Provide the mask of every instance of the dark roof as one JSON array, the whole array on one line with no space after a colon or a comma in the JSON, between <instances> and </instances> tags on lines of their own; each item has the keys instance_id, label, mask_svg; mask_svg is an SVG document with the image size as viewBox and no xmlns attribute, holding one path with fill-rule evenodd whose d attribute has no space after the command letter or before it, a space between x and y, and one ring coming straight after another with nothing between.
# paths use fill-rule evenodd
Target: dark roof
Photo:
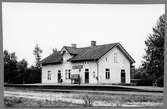
<instances>
[{"instance_id":1,"label":"dark roof","mask_svg":"<svg viewBox=\"0 0 167 109\"><path fill-rule=\"evenodd\" d=\"M69 61L73 62L90 61L96 61L106 54L109 51L116 46L118 46L118 47L125 55L129 60L132 63L136 62L134 60L126 51L121 45L120 43L111 43L113 44L109 44L101 45L93 46L81 48L77 48L65 46L62 48L64 48L72 55L74 56L67 61ZM58 53L54 54L53 54L49 56L43 60L42 61L43 66L45 64L52 64L61 63L62 61L62 56L59 51Z\"/></svg>"},{"instance_id":2,"label":"dark roof","mask_svg":"<svg viewBox=\"0 0 167 109\"><path fill-rule=\"evenodd\" d=\"M80 53L85 49L89 47L81 48L77 48L65 46L63 47L72 55L76 55Z\"/></svg>"},{"instance_id":3,"label":"dark roof","mask_svg":"<svg viewBox=\"0 0 167 109\"><path fill-rule=\"evenodd\" d=\"M83 61L96 61L106 53L111 50L114 46L116 46L117 43L112 43L114 44L99 45L91 47L81 48L79 49L81 49L79 53L75 56L72 58L68 60L72 62Z\"/></svg>"},{"instance_id":4,"label":"dark roof","mask_svg":"<svg viewBox=\"0 0 167 109\"><path fill-rule=\"evenodd\" d=\"M59 52L55 52L53 53L47 57L45 58L41 61L42 65L54 64L58 64L62 63L63 59L61 53Z\"/></svg>"}]
</instances>

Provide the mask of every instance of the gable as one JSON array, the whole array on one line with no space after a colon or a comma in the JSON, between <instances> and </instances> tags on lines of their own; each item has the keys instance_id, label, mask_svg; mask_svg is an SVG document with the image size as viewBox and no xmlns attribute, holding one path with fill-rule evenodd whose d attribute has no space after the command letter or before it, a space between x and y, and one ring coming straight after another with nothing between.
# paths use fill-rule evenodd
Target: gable
<instances>
[{"instance_id":1,"label":"gable","mask_svg":"<svg viewBox=\"0 0 167 109\"><path fill-rule=\"evenodd\" d=\"M121 45L121 44L118 43L118 44L111 49L102 56L100 58L106 57L106 55L109 55L107 54L112 53L113 56L115 52L117 54L119 55L122 55L122 57L126 58L128 62L129 61L131 64L135 62L134 60L128 53ZM112 52L111 53L111 51L112 51Z\"/></svg>"},{"instance_id":2,"label":"gable","mask_svg":"<svg viewBox=\"0 0 167 109\"><path fill-rule=\"evenodd\" d=\"M113 48L104 55L97 61L100 62L104 62L117 63L122 63L123 61L123 59L126 63L130 63L129 59L121 52L123 51L120 51L120 50L117 46ZM116 56L116 60L115 58Z\"/></svg>"},{"instance_id":3,"label":"gable","mask_svg":"<svg viewBox=\"0 0 167 109\"><path fill-rule=\"evenodd\" d=\"M73 57L68 50L64 47L63 47L61 51L62 56L63 60L63 62L65 62L69 59Z\"/></svg>"}]
</instances>

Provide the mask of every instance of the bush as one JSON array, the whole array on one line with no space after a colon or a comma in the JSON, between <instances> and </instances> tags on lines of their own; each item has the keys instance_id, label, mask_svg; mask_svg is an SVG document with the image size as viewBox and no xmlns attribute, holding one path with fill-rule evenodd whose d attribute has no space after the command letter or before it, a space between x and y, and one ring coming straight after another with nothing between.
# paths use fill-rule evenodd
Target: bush
<instances>
[{"instance_id":1,"label":"bush","mask_svg":"<svg viewBox=\"0 0 167 109\"><path fill-rule=\"evenodd\" d=\"M5 96L4 101L5 106L10 107L14 106L23 102L23 98L10 97L6 97Z\"/></svg>"},{"instance_id":2,"label":"bush","mask_svg":"<svg viewBox=\"0 0 167 109\"><path fill-rule=\"evenodd\" d=\"M159 87L163 87L164 85L164 76L162 76L157 79L157 84Z\"/></svg>"},{"instance_id":3,"label":"bush","mask_svg":"<svg viewBox=\"0 0 167 109\"><path fill-rule=\"evenodd\" d=\"M87 93L86 95L82 97L83 101L84 101L84 105L85 107L89 107L93 106L93 103L95 99L93 96L89 96Z\"/></svg>"}]
</instances>

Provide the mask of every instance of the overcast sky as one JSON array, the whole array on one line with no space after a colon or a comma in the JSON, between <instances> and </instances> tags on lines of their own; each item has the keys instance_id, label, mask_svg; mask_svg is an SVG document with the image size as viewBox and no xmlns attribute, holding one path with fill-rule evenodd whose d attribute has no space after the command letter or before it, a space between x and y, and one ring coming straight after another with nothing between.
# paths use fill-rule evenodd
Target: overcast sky
<instances>
[{"instance_id":1,"label":"overcast sky","mask_svg":"<svg viewBox=\"0 0 167 109\"><path fill-rule=\"evenodd\" d=\"M122 45L134 59L137 62L134 64L137 68L141 63L142 57L145 53L144 48L146 47L144 42L150 33L152 33L152 27L154 27L160 15L162 15L165 11L165 5L122 5L100 4L57 4L33 3L2 3L3 9L3 48L8 50L10 52L15 52L18 60L25 59L28 61L29 65L34 64L35 60L33 53L33 49L38 42L39 47L43 50L42 59L52 53L52 49L56 47L59 51L63 46L71 46L72 43L76 43L77 47L81 47L90 46L90 41L93 40L97 41L97 45L106 44L117 42L120 42Z\"/></svg>"}]
</instances>

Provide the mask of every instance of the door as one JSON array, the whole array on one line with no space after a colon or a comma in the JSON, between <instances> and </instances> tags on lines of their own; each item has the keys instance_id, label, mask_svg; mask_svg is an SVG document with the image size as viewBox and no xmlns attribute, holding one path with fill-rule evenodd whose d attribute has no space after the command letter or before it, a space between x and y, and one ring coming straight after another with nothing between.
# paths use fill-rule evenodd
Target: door
<instances>
[{"instance_id":1,"label":"door","mask_svg":"<svg viewBox=\"0 0 167 109\"><path fill-rule=\"evenodd\" d=\"M85 69L85 82L86 84L89 83L89 70L87 69Z\"/></svg>"},{"instance_id":2,"label":"door","mask_svg":"<svg viewBox=\"0 0 167 109\"><path fill-rule=\"evenodd\" d=\"M121 70L121 83L125 83L126 81L126 77L125 70Z\"/></svg>"},{"instance_id":3,"label":"door","mask_svg":"<svg viewBox=\"0 0 167 109\"><path fill-rule=\"evenodd\" d=\"M59 69L58 74L58 83L61 83L61 71Z\"/></svg>"}]
</instances>

